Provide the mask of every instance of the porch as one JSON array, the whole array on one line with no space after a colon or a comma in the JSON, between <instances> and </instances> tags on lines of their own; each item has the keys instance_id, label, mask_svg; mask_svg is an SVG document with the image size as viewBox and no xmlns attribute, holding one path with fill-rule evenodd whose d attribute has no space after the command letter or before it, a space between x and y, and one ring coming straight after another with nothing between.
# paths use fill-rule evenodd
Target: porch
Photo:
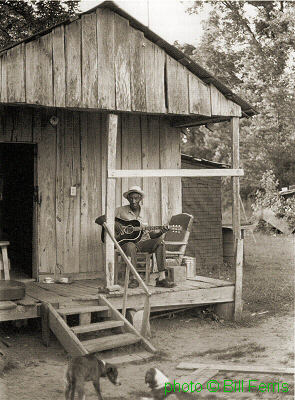
<instances>
[{"instance_id":1,"label":"porch","mask_svg":"<svg viewBox=\"0 0 295 400\"><path fill-rule=\"evenodd\" d=\"M93 306L97 304L98 299L99 287L102 291L105 284L104 280L94 279L88 279L86 280L77 280L67 284L34 282L30 280L25 282L26 288L26 296L21 300L0 302L0 321L4 321L31 318L37 318L41 316L40 310L42 302L50 303L56 310L62 307L79 306ZM173 288L161 288L150 285L148 287L151 293L151 312L179 309L193 306L197 306L209 304L218 304L226 307L232 305L234 301L235 290L235 286L233 282L200 276L196 276L183 282L179 283ZM133 309L138 310L144 308L145 294L143 289L140 287L128 291L127 309ZM112 304L117 310L121 310L123 302L124 288L119 286L118 290L105 294L104 295Z\"/></svg>"}]
</instances>

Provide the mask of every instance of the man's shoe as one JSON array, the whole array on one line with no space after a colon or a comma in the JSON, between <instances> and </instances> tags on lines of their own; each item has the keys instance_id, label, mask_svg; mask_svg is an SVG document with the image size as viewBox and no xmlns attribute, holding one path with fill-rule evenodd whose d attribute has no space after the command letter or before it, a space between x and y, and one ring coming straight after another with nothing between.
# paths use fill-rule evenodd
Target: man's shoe
<instances>
[{"instance_id":1,"label":"man's shoe","mask_svg":"<svg viewBox=\"0 0 295 400\"><path fill-rule=\"evenodd\" d=\"M159 280L159 278L156 278L156 287L172 288L172 287L176 286L175 283L171 282L171 281L165 278L166 279Z\"/></svg>"},{"instance_id":2,"label":"man's shoe","mask_svg":"<svg viewBox=\"0 0 295 400\"><path fill-rule=\"evenodd\" d=\"M131 279L128 285L128 288L135 288L139 287L139 284L137 280L135 279Z\"/></svg>"}]
</instances>

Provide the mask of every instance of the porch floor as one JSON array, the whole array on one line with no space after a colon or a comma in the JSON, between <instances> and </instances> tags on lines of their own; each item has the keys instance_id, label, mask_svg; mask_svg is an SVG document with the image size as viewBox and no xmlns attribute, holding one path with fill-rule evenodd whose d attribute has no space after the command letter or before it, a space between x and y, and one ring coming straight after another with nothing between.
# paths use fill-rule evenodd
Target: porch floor
<instances>
[{"instance_id":1,"label":"porch floor","mask_svg":"<svg viewBox=\"0 0 295 400\"><path fill-rule=\"evenodd\" d=\"M104 282L97 279L79 280L67 284L34 282L34 281L26 282L26 295L24 299L6 303L10 305L6 309L3 301L0 310L0 321L4 321L40 317L39 308L42 301L50 302L55 308L67 305L96 305L98 298L98 287L103 288ZM160 288L149 285L150 292L152 293L151 300L151 312L182 308L188 306L234 302L234 283L227 281L200 276L196 276L178 284L173 288ZM128 293L127 308L139 309L144 306L145 295L141 287L134 289L129 289ZM105 295L117 309L122 309L123 287L119 290Z\"/></svg>"}]
</instances>

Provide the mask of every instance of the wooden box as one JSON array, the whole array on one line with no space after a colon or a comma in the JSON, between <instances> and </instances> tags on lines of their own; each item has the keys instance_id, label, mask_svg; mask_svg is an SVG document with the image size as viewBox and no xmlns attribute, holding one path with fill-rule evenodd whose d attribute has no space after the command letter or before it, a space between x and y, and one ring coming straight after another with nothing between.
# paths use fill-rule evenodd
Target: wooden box
<instances>
[{"instance_id":1,"label":"wooden box","mask_svg":"<svg viewBox=\"0 0 295 400\"><path fill-rule=\"evenodd\" d=\"M167 267L168 273L168 279L175 283L182 282L186 281L186 266L169 266Z\"/></svg>"}]
</instances>

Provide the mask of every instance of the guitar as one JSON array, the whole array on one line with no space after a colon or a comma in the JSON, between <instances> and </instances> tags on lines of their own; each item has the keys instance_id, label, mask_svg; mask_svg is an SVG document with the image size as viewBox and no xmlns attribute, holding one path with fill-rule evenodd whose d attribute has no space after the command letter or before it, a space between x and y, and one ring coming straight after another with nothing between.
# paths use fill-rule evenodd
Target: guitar
<instances>
[{"instance_id":1,"label":"guitar","mask_svg":"<svg viewBox=\"0 0 295 400\"><path fill-rule=\"evenodd\" d=\"M158 230L163 228L163 226L142 226L139 220L124 220L116 217L115 220L117 227L115 237L117 241L121 246L128 242L132 242L135 243L139 242L141 238L144 231L151 231ZM172 230L174 232L178 233L182 231L182 226L178 225L167 225L168 230ZM117 232L120 230L120 233ZM104 239L104 234L103 237Z\"/></svg>"}]
</instances>

